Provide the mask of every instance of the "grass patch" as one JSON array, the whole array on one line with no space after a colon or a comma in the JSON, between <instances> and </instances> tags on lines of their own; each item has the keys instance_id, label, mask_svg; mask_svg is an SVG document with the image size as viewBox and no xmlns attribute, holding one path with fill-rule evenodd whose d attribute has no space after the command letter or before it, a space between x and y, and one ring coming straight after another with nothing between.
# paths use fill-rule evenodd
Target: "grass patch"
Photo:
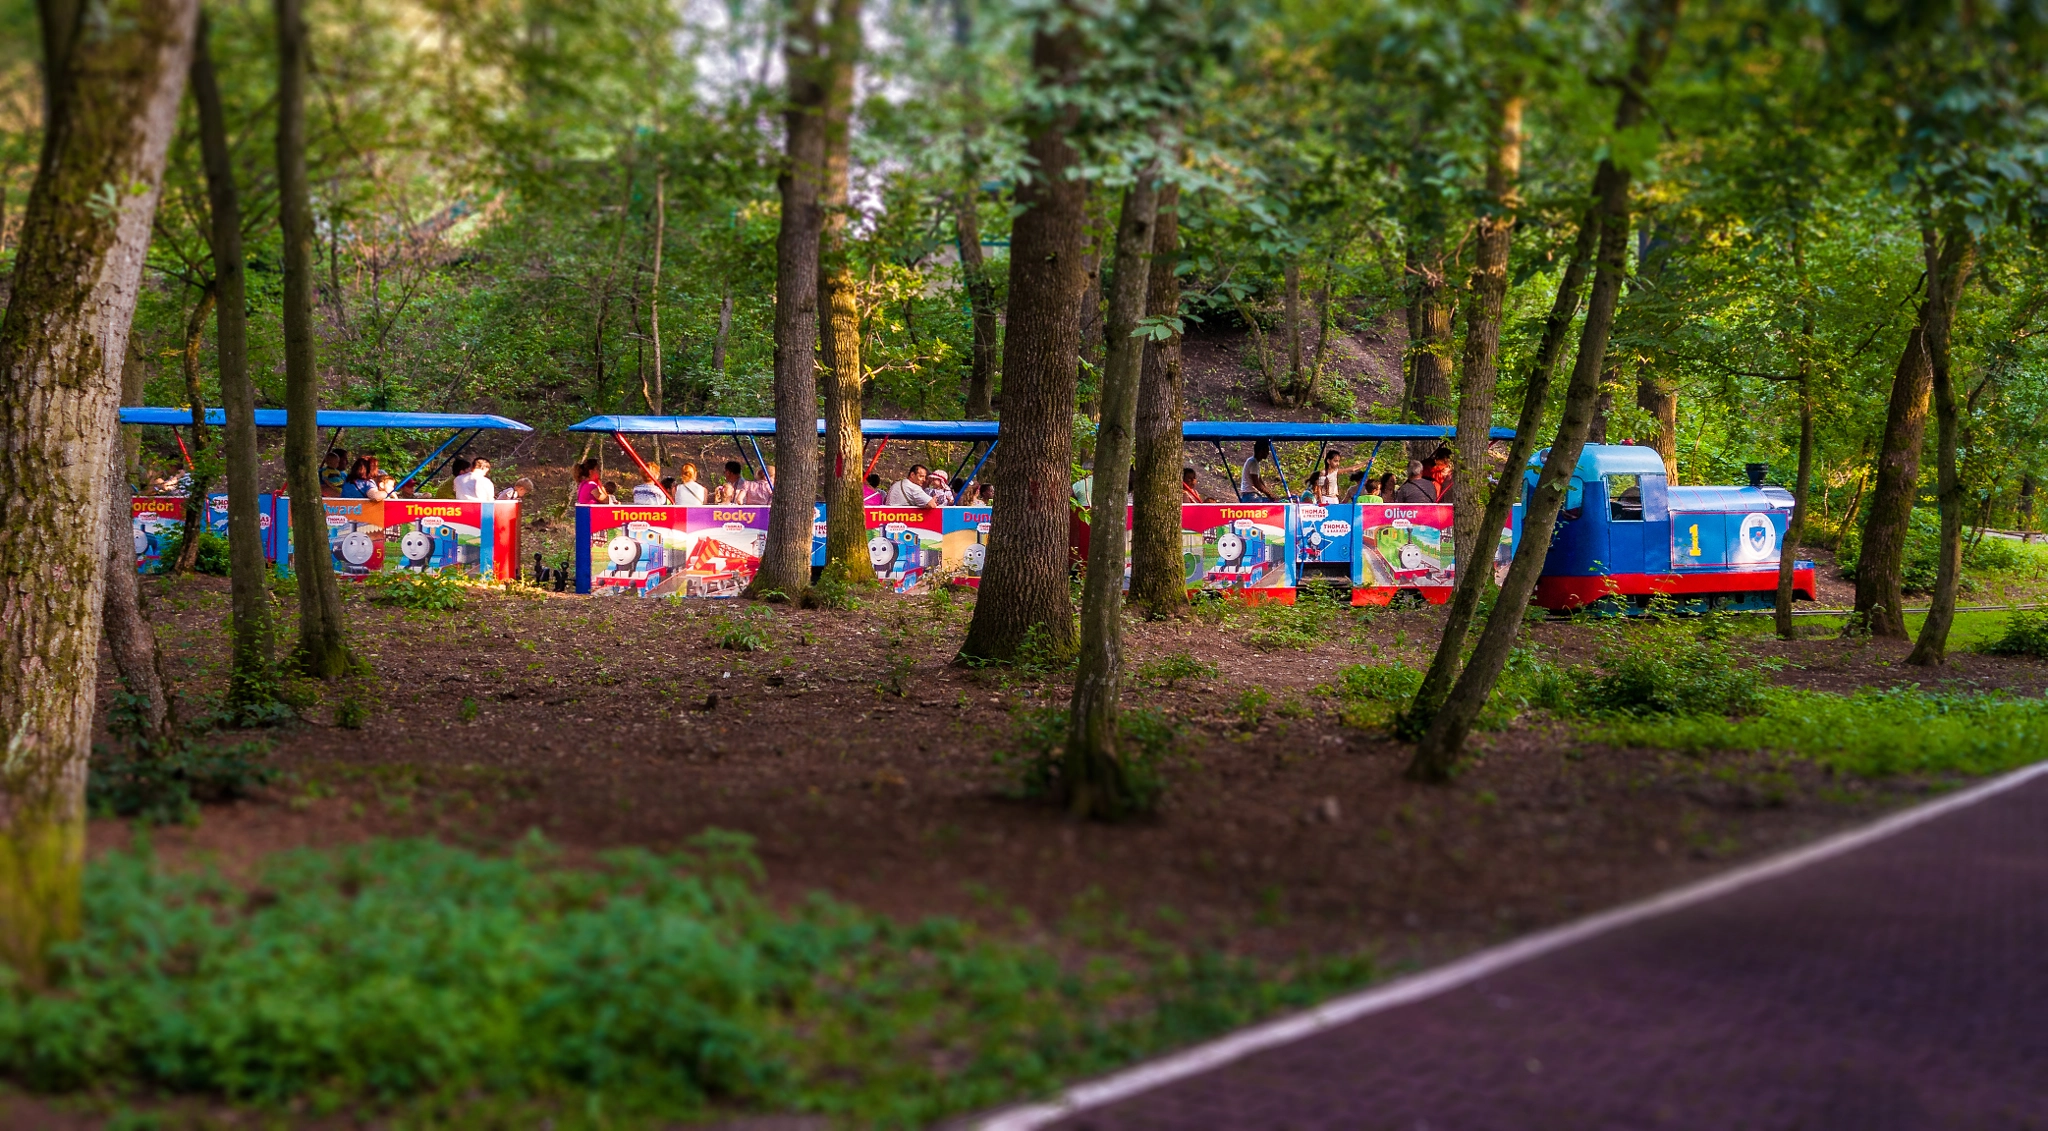
<instances>
[{"instance_id":1,"label":"grass patch","mask_svg":"<svg viewBox=\"0 0 2048 1131\"><path fill-rule=\"evenodd\" d=\"M710 631L710 641L723 649L739 651L766 651L772 647L772 639L768 630L775 616L769 608L757 605L744 608L734 613L721 613L714 617Z\"/></svg>"},{"instance_id":2,"label":"grass patch","mask_svg":"<svg viewBox=\"0 0 2048 1131\"><path fill-rule=\"evenodd\" d=\"M1264 650L1307 649L1335 638L1341 617L1349 605L1319 587L1304 587L1297 590L1294 602L1290 604L1273 601L1263 602L1250 608L1252 625L1244 634L1245 641Z\"/></svg>"},{"instance_id":3,"label":"grass patch","mask_svg":"<svg viewBox=\"0 0 2048 1131\"><path fill-rule=\"evenodd\" d=\"M1873 778L1908 773L1992 774L2048 757L2048 701L1993 695L1929 693L1913 688L1867 690L1847 696L1766 686L1758 693L1759 711L1744 718L1704 715L1606 719L1585 729L1582 737L1615 745L1660 747L1686 751L1751 750L1792 754L1843 773Z\"/></svg>"},{"instance_id":4,"label":"grass patch","mask_svg":"<svg viewBox=\"0 0 2048 1131\"><path fill-rule=\"evenodd\" d=\"M1424 672L1398 660L1390 663L1350 665L1337 671L1334 681L1319 686L1316 693L1337 699L1339 720L1345 725L1367 730L1389 730L1411 704L1422 682ZM1542 709L1563 713L1568 709L1571 672L1576 671L1542 661L1532 649L1515 649L1474 725L1482 731L1502 731L1528 711Z\"/></svg>"},{"instance_id":5,"label":"grass patch","mask_svg":"<svg viewBox=\"0 0 2048 1131\"><path fill-rule=\"evenodd\" d=\"M1003 1102L1346 989L1373 977L1371 962L1353 957L1281 968L1175 949L1123 929L1109 950L1077 963L946 918L903 924L819 897L780 913L758 896L759 871L744 837L709 832L684 853L615 852L590 869L561 868L538 840L501 859L418 840L279 854L248 892L213 876L161 872L145 848L106 854L87 869L84 937L56 948L52 990L0 994L0 1072L37 1089L114 1088L217 1095L274 1106L304 1102L315 1112L535 1100L591 1126L626 1115L685 1116L712 1101L746 1109L811 1111L883 1126L920 1126L946 1114Z\"/></svg>"},{"instance_id":6,"label":"grass patch","mask_svg":"<svg viewBox=\"0 0 2048 1131\"><path fill-rule=\"evenodd\" d=\"M1060 797L1062 764L1066 754L1070 714L1066 707L1049 707L1019 713L1008 748L994 753L994 762L1013 771L1015 784L1012 795L1024 799L1042 800ZM1142 708L1126 708L1118 712L1121 760L1134 814L1154 811L1166 792L1164 765L1179 747L1182 730L1169 714Z\"/></svg>"},{"instance_id":7,"label":"grass patch","mask_svg":"<svg viewBox=\"0 0 2048 1131\"><path fill-rule=\"evenodd\" d=\"M1218 670L1216 665L1198 660L1185 651L1179 651L1138 665L1133 673L1138 681L1157 687L1171 688L1181 681L1209 680L1215 678Z\"/></svg>"}]
</instances>

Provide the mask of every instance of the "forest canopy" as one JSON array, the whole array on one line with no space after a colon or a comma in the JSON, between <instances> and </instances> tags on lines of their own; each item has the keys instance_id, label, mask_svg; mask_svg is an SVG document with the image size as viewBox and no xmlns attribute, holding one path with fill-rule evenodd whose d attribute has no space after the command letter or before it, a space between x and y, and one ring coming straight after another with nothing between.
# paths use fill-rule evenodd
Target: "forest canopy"
<instances>
[{"instance_id":1,"label":"forest canopy","mask_svg":"<svg viewBox=\"0 0 2048 1131\"><path fill-rule=\"evenodd\" d=\"M1103 291L1116 202L1143 148L1119 99L1159 95L1179 137L1181 323L1193 334L1235 335L1246 369L1247 416L1266 403L1305 406L1334 419L1428 415L1426 406L1352 387L1330 359L1348 334L1404 338L1406 375L1460 355L1488 162L1503 100L1521 108L1519 197L1503 315L1496 422L1508 426L1578 223L1593 166L1609 156L1634 172L1632 249L1595 437L1659 444L1684 482L1734 482L1753 460L1789 477L1798 444L1799 374L1813 380L1815 524L1831 532L1867 492L1894 376L1925 292L1929 244L1951 228L1970 234L1977 254L1954 309L1953 368L1968 413L1958 456L1975 523L2020 524L2045 453L2040 226L2048 214L2040 16L2029 8L1743 3L1688 6L1641 125L1616 134L1609 108L1628 59L1629 8L1606 4L1312 3L1082 8L1100 49L1084 95L1105 125L1081 124L1092 236L1079 402L1086 411L1103 357ZM314 1L311 5L310 171L323 403L338 407L502 410L542 427L615 410L760 414L770 410L786 12L765 3ZM870 415L961 416L975 350L960 238L969 209L991 302L1000 312L1016 187L1032 175L1022 138L1040 91L1027 64L1033 4L870 3L853 107L849 231ZM251 309L250 356L260 404L282 403L270 7L229 3L208 9L243 205ZM132 346L148 403L185 403L186 369L214 404L207 207L195 114L189 101L172 152ZM40 144L41 92L32 5L6 0L0 22L0 271L8 271ZM1172 53L1175 84L1140 81Z\"/></svg>"}]
</instances>

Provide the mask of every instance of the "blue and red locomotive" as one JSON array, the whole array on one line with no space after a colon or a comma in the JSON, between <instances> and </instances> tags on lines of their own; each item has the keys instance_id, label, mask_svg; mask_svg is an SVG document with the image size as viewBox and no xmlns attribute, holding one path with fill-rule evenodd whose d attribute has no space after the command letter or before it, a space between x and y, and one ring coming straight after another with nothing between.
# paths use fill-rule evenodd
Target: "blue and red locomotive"
<instances>
[{"instance_id":1,"label":"blue and red locomotive","mask_svg":"<svg viewBox=\"0 0 2048 1131\"><path fill-rule=\"evenodd\" d=\"M1554 611L1572 611L1608 599L1622 611L1641 610L1655 598L1668 597L1682 607L1742 610L1772 607L1780 555L1793 504L1791 493L1762 483L1762 465L1752 465L1750 486L1670 486L1661 456L1651 448L1625 445L1587 445L1578 462L1536 592L1535 602ZM1795 563L1794 595L1811 601L1815 595L1813 562L1802 560ZM1543 456L1540 452L1524 476L1524 506L1534 487Z\"/></svg>"}]
</instances>

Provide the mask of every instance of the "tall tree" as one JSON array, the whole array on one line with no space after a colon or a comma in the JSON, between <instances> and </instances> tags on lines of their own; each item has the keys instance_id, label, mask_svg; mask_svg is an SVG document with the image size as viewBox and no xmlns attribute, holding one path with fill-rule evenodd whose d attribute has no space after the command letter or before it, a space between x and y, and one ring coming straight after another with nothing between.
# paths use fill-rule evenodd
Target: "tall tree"
<instances>
[{"instance_id":1,"label":"tall tree","mask_svg":"<svg viewBox=\"0 0 2048 1131\"><path fill-rule=\"evenodd\" d=\"M868 562L864 496L865 460L861 423L864 381L861 352L861 314L847 234L850 219L849 164L850 122L854 92L855 62L861 46L860 0L835 0L821 82L824 88L824 213L820 252L821 352L825 373L826 454L831 466L825 489L827 566L848 582L873 583L875 573Z\"/></svg>"},{"instance_id":2,"label":"tall tree","mask_svg":"<svg viewBox=\"0 0 2048 1131\"><path fill-rule=\"evenodd\" d=\"M312 321L313 287L311 249L313 230L306 166L306 121L307 35L301 0L274 0L279 55L277 165L282 248L283 301L282 320L286 385L285 469L289 491L299 613L299 640L294 661L305 674L325 679L343 675L355 665L347 646L338 583L327 560L328 531L318 475L321 458L317 414L320 400Z\"/></svg>"},{"instance_id":3,"label":"tall tree","mask_svg":"<svg viewBox=\"0 0 2048 1131\"><path fill-rule=\"evenodd\" d=\"M953 38L960 78L963 127L960 179L952 199L963 281L969 300L972 334L969 376L963 414L972 420L989 417L1000 349L995 282L987 268L981 245L979 203L981 196L983 119L980 66L969 53L975 39L970 0L953 0Z\"/></svg>"},{"instance_id":4,"label":"tall tree","mask_svg":"<svg viewBox=\"0 0 2048 1131\"><path fill-rule=\"evenodd\" d=\"M188 471L188 487L180 543L169 571L175 574L191 571L196 565L200 534L206 530L206 504L211 484L212 446L211 430L205 423L205 398L199 382L199 365L205 322L216 302L216 288L213 279L202 283L200 293L188 316L179 360L192 420L191 466Z\"/></svg>"},{"instance_id":5,"label":"tall tree","mask_svg":"<svg viewBox=\"0 0 2048 1131\"><path fill-rule=\"evenodd\" d=\"M1937 237L1930 229L1927 240L1930 300L1937 298L1942 306L1928 317L1925 344L1931 375L1931 392L1937 416L1937 485L1941 530L1936 582L1928 615L1907 662L1919 666L1940 666L1946 662L1946 641L1953 620L1960 577L1963 492L1957 466L1960 408L1952 376L1951 339L1956 305L1976 263L1977 238L1959 218Z\"/></svg>"},{"instance_id":6,"label":"tall tree","mask_svg":"<svg viewBox=\"0 0 2048 1131\"><path fill-rule=\"evenodd\" d=\"M1135 495L1132 522L1130 600L1154 618L1175 615L1187 609L1188 593L1181 543L1182 387L1178 217L1179 185L1169 180L1158 191L1146 309L1145 345L1135 419Z\"/></svg>"},{"instance_id":7,"label":"tall tree","mask_svg":"<svg viewBox=\"0 0 2048 1131\"><path fill-rule=\"evenodd\" d=\"M133 541L132 491L117 443L107 497L106 514L108 530L105 591L103 601L103 636L125 690L136 699L143 731L151 738L165 737L177 723L173 689L139 583Z\"/></svg>"},{"instance_id":8,"label":"tall tree","mask_svg":"<svg viewBox=\"0 0 2048 1131\"><path fill-rule=\"evenodd\" d=\"M1906 536L1917 486L1933 373L1925 342L1929 297L1924 301L1895 368L1873 483L1867 498L1867 515L1859 553L1851 629L1880 637L1905 638L1903 571Z\"/></svg>"},{"instance_id":9,"label":"tall tree","mask_svg":"<svg viewBox=\"0 0 2048 1131\"><path fill-rule=\"evenodd\" d=\"M1086 216L1086 184L1073 175L1077 157L1069 136L1079 115L1072 93L1083 52L1075 7L1065 1L1041 16L1033 38L1031 68L1042 93L1026 122L1029 179L1018 187L1011 243L1008 312L1003 354L1004 400L995 459L999 483L981 588L961 654L966 659L1009 661L1035 630L1057 654L1073 653L1072 602L1067 580L1068 481L1075 407Z\"/></svg>"},{"instance_id":10,"label":"tall tree","mask_svg":"<svg viewBox=\"0 0 2048 1131\"><path fill-rule=\"evenodd\" d=\"M1121 633L1127 512L1117 489L1130 477L1144 344L1138 325L1146 315L1158 196L1156 162L1141 170L1125 193L1115 239L1112 286L1094 468L1095 483L1081 617L1080 650L1071 702L1066 755L1060 776L1070 810L1077 816L1113 819L1132 809L1135 800L1119 749L1118 725L1122 658Z\"/></svg>"},{"instance_id":11,"label":"tall tree","mask_svg":"<svg viewBox=\"0 0 2048 1131\"><path fill-rule=\"evenodd\" d=\"M1574 250L1565 268L1531 366L1515 437L1498 481L1489 495L1481 530L1501 530L1522 493L1525 470L1535 452L1553 378L1575 319L1587 275L1591 270L1599 233L1598 214L1589 211L1579 225ZM1406 737L1421 737L1428 729L1458 675L1470 625L1493 578L1492 553L1481 556L1475 544L1457 575L1442 635L1426 675L1401 723Z\"/></svg>"},{"instance_id":12,"label":"tall tree","mask_svg":"<svg viewBox=\"0 0 2048 1131\"><path fill-rule=\"evenodd\" d=\"M224 447L231 569L232 646L229 708L248 717L272 701L274 641L257 499L259 493L257 439L254 418L254 389L249 375L247 352L247 308L239 194L236 187L226 119L210 47L210 24L202 10L194 47L191 78L207 184L216 300L216 353L224 426Z\"/></svg>"},{"instance_id":13,"label":"tall tree","mask_svg":"<svg viewBox=\"0 0 2048 1131\"><path fill-rule=\"evenodd\" d=\"M107 554L104 540L51 538L79 515L106 515L109 474L116 457L116 406L140 276L191 50L197 0L116 0L97 8L47 0L41 5L48 93L43 151L17 246L8 304L0 322L0 610L0 747L8 752L0 769L0 959L32 983L42 980L47 946L78 933L85 840L84 786L91 740Z\"/></svg>"},{"instance_id":14,"label":"tall tree","mask_svg":"<svg viewBox=\"0 0 2048 1131\"><path fill-rule=\"evenodd\" d=\"M815 350L818 342L820 241L828 125L830 47L814 0L800 0L791 7L784 34L787 81L785 159L777 180L782 209L777 244L774 378L776 493L786 504L771 508L767 541L760 568L748 586L748 596L775 594L794 599L808 589L818 448L816 429L818 406Z\"/></svg>"},{"instance_id":15,"label":"tall tree","mask_svg":"<svg viewBox=\"0 0 2048 1131\"><path fill-rule=\"evenodd\" d=\"M1486 156L1485 204L1474 225L1475 260L1470 279L1465 343L1461 362L1457 416L1458 469L1452 481L1451 501L1454 507L1454 551L1466 568L1490 576L1491 548L1500 526L1483 527L1482 504L1491 463L1489 439L1498 374L1497 364L1510 255L1518 210L1524 97L1518 86L1501 91L1493 99L1493 137ZM1517 476L1512 464L1502 470L1502 480Z\"/></svg>"},{"instance_id":16,"label":"tall tree","mask_svg":"<svg viewBox=\"0 0 2048 1131\"><path fill-rule=\"evenodd\" d=\"M1601 388L1608 343L1628 266L1631 170L1610 152L1601 162L1592 186L1599 237L1594 279L1561 420L1525 512L1522 536L1497 600L1472 655L1420 741L1407 773L1430 782L1448 780L1454 772L1471 727L1486 703L1511 650L1547 555L1553 530L1589 432ZM1636 13L1631 64L1622 78L1613 134L1621 137L1639 125L1648 113L1648 93L1674 39L1682 0L1644 0Z\"/></svg>"}]
</instances>

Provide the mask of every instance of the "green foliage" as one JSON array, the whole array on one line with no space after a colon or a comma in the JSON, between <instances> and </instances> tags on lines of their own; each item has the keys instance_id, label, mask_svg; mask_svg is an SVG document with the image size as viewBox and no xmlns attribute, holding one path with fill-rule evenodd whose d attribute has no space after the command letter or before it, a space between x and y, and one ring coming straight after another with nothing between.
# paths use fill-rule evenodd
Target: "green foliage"
<instances>
[{"instance_id":1,"label":"green foliage","mask_svg":"<svg viewBox=\"0 0 2048 1131\"><path fill-rule=\"evenodd\" d=\"M1323 586L1304 586L1297 590L1292 605L1270 600L1253 607L1253 625L1245 634L1245 639L1256 647L1271 650L1312 648L1333 638L1348 604L1329 594Z\"/></svg>"},{"instance_id":2,"label":"green foliage","mask_svg":"<svg viewBox=\"0 0 2048 1131\"><path fill-rule=\"evenodd\" d=\"M711 642L724 649L739 651L765 651L771 648L773 642L768 630L775 619L772 610L764 606L750 606L731 613L722 613L713 617L710 633Z\"/></svg>"},{"instance_id":3,"label":"green foliage","mask_svg":"<svg viewBox=\"0 0 2048 1131\"><path fill-rule=\"evenodd\" d=\"M858 593L863 583L857 579L850 579L844 563L830 563L822 570L819 577L806 592L804 603L810 607L852 612L862 608ZM871 589L873 584L871 578L866 583Z\"/></svg>"},{"instance_id":4,"label":"green foliage","mask_svg":"<svg viewBox=\"0 0 2048 1131\"><path fill-rule=\"evenodd\" d=\"M373 603L426 612L451 612L461 607L466 587L455 577L439 573L406 570L381 572L368 576L362 583Z\"/></svg>"},{"instance_id":5,"label":"green foliage","mask_svg":"<svg viewBox=\"0 0 2048 1131\"><path fill-rule=\"evenodd\" d=\"M1066 756L1070 714L1065 707L1049 707L1019 712L1007 748L996 751L993 761L1013 773L1015 796L1029 799L1061 799L1061 767ZM1169 714L1144 708L1127 708L1118 713L1119 745L1117 753L1133 814L1154 812L1166 789L1164 766L1179 746L1181 729Z\"/></svg>"},{"instance_id":6,"label":"green foliage","mask_svg":"<svg viewBox=\"0 0 2048 1131\"><path fill-rule=\"evenodd\" d=\"M1255 731L1263 724L1266 712L1272 701L1272 694L1264 688L1254 686L1243 690L1236 699L1231 712L1241 730Z\"/></svg>"},{"instance_id":7,"label":"green foliage","mask_svg":"<svg viewBox=\"0 0 2048 1131\"><path fill-rule=\"evenodd\" d=\"M230 544L227 539L195 523L180 525L181 537L165 553L166 560L174 560L182 555L185 532L197 535L197 551L193 568L196 573L213 576L227 577L231 572Z\"/></svg>"},{"instance_id":8,"label":"green foliage","mask_svg":"<svg viewBox=\"0 0 2048 1131\"><path fill-rule=\"evenodd\" d=\"M1930 693L1911 687L1862 691L1850 696L1772 687L1760 690L1755 712L1740 718L1703 714L1608 718L1585 731L1585 738L1627 746L1656 746L1688 751L1755 750L1789 753L1841 772L1873 777L1910 773L1990 774L2035 761L2048 754L2048 702L1997 695Z\"/></svg>"},{"instance_id":9,"label":"green foliage","mask_svg":"<svg viewBox=\"0 0 2048 1131\"><path fill-rule=\"evenodd\" d=\"M1933 507L1916 507L1911 516L1901 570L1903 592L1910 594L1923 594L1933 591L1939 564L1940 530L1938 514ZM1963 566L1967 575L1960 580L1963 592L1973 591L1976 586L1969 574L2016 573L2039 568L2037 559L2017 541L2003 538L1971 538L1966 530L1963 542ZM1860 566L1861 530L1855 530L1845 539L1839 558L1844 577L1855 581Z\"/></svg>"},{"instance_id":10,"label":"green foliage","mask_svg":"<svg viewBox=\"0 0 2048 1131\"><path fill-rule=\"evenodd\" d=\"M1206 680L1215 678L1218 668L1213 664L1198 660L1185 651L1178 651L1136 666L1132 672L1139 682L1170 689L1183 680Z\"/></svg>"},{"instance_id":11,"label":"green foliage","mask_svg":"<svg viewBox=\"0 0 2048 1131\"><path fill-rule=\"evenodd\" d=\"M181 731L157 738L146 734L142 725L148 701L125 691L116 694L107 721L115 744L97 748L90 763L87 787L88 806L95 815L130 818L153 824L177 824L195 821L200 803L235 800L271 780L272 772L264 763L268 745L255 741L203 746L192 734Z\"/></svg>"},{"instance_id":12,"label":"green foliage","mask_svg":"<svg viewBox=\"0 0 2048 1131\"><path fill-rule=\"evenodd\" d=\"M337 703L334 712L335 725L347 729L359 729L366 725L370 716L370 707L365 701L353 694L343 696Z\"/></svg>"},{"instance_id":13,"label":"green foliage","mask_svg":"<svg viewBox=\"0 0 2048 1131\"><path fill-rule=\"evenodd\" d=\"M1982 646L1980 650L1993 655L2030 657L2037 659L2048 659L2048 611L2015 609L2010 614L2000 635Z\"/></svg>"},{"instance_id":14,"label":"green foliage","mask_svg":"<svg viewBox=\"0 0 2048 1131\"><path fill-rule=\"evenodd\" d=\"M1762 706L1760 674L1777 666L1773 662L1735 656L1716 617L1697 627L1685 622L1631 625L1613 632L1601 653L1597 671L1587 675L1569 698L1573 712L1592 717L1664 715L1738 715L1755 713Z\"/></svg>"},{"instance_id":15,"label":"green foliage","mask_svg":"<svg viewBox=\"0 0 2048 1131\"><path fill-rule=\"evenodd\" d=\"M1318 686L1317 693L1337 698L1339 720L1345 725L1368 730L1398 730L1419 689L1425 673L1396 660L1390 663L1353 665L1340 669L1333 683ZM1568 709L1570 681L1577 673L1543 661L1530 649L1517 649L1511 653L1485 707L1475 721L1475 728L1484 731L1504 730L1525 712L1539 709L1562 713Z\"/></svg>"},{"instance_id":16,"label":"green foliage","mask_svg":"<svg viewBox=\"0 0 2048 1131\"><path fill-rule=\"evenodd\" d=\"M109 853L88 868L83 937L56 949L51 992L0 995L0 1072L39 1089L112 1088L215 1095L331 1111L430 1099L457 1111L486 1097L536 1098L615 1115L686 1116L709 1099L753 1109L810 1111L871 1126L919 1127L952 1112L988 1106L1326 996L1372 977L1372 964L1351 957L1284 968L1168 947L1113 921L1088 931L1118 950L1071 966L1056 952L987 935L956 919L897 923L818 896L777 912L756 893L760 873L743 836L709 831L682 853L613 852L589 869L562 868L537 839L508 858L490 858L427 841L378 842L336 851L299 850L270 858L253 888L157 867L146 850Z\"/></svg>"}]
</instances>

